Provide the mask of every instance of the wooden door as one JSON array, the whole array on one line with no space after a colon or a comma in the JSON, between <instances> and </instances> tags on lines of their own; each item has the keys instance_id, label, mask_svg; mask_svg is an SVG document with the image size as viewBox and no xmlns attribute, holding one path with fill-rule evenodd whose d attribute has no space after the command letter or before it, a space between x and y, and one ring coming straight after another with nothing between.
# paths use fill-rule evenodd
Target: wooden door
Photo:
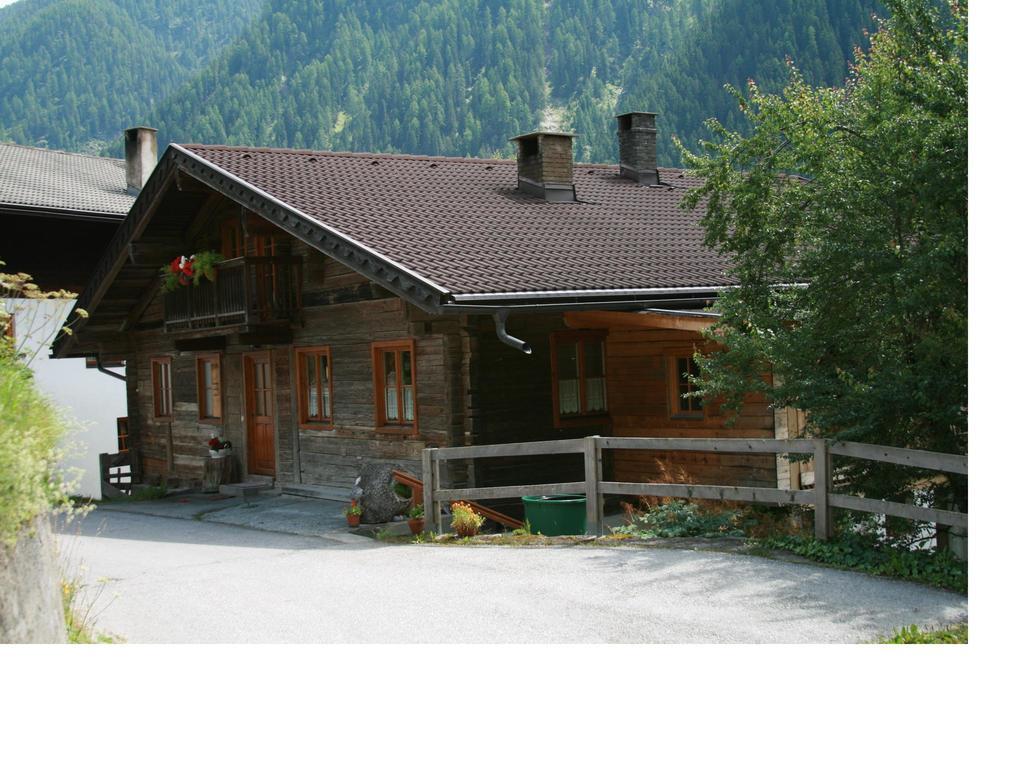
<instances>
[{"instance_id":1,"label":"wooden door","mask_svg":"<svg viewBox=\"0 0 1024 768\"><path fill-rule=\"evenodd\" d=\"M245 394L247 429L247 465L249 474L268 475L273 476L276 469L275 452L272 377L272 366L269 352L245 354L244 363Z\"/></svg>"}]
</instances>

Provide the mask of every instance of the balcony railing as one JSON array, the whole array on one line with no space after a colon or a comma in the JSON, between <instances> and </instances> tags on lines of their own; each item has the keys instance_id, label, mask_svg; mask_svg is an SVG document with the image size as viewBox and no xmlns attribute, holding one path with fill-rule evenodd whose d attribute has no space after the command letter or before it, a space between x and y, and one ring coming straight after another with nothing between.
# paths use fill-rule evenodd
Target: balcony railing
<instances>
[{"instance_id":1,"label":"balcony railing","mask_svg":"<svg viewBox=\"0 0 1024 768\"><path fill-rule=\"evenodd\" d=\"M292 320L299 309L297 265L279 261L254 261L243 258L235 258L218 263L216 280L211 282L204 280L196 285L182 287L165 295L164 328L167 332L246 326Z\"/></svg>"}]
</instances>

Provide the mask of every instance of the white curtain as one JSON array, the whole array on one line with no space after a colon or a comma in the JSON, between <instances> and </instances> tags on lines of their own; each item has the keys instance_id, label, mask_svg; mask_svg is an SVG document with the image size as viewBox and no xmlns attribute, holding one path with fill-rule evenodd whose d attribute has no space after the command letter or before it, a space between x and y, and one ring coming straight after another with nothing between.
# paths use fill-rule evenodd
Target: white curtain
<instances>
[{"instance_id":1,"label":"white curtain","mask_svg":"<svg viewBox=\"0 0 1024 768\"><path fill-rule=\"evenodd\" d=\"M411 385L403 386L403 402L404 420L410 422L414 420L414 407L413 388Z\"/></svg>"},{"instance_id":2,"label":"white curtain","mask_svg":"<svg viewBox=\"0 0 1024 768\"><path fill-rule=\"evenodd\" d=\"M560 379L558 384L559 388L559 406L560 414L578 414L580 411L578 379Z\"/></svg>"}]
</instances>

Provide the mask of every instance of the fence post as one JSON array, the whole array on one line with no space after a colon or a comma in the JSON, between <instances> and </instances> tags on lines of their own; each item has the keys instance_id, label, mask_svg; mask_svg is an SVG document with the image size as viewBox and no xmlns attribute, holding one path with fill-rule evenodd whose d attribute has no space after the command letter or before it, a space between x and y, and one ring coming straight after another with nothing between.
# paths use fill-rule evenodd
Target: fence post
<instances>
[{"instance_id":1,"label":"fence post","mask_svg":"<svg viewBox=\"0 0 1024 768\"><path fill-rule=\"evenodd\" d=\"M830 538L833 534L832 514L829 508L828 496L831 482L831 467L827 441L823 439L816 439L815 444L814 472L815 484L814 490L815 498L815 538L824 540Z\"/></svg>"},{"instance_id":2,"label":"fence post","mask_svg":"<svg viewBox=\"0 0 1024 768\"><path fill-rule=\"evenodd\" d=\"M437 480L435 472L435 460L436 448L425 448L422 453L423 495L424 510L430 522L431 529L437 534L441 534L441 523L440 506L435 500L435 490L437 486Z\"/></svg>"},{"instance_id":3,"label":"fence post","mask_svg":"<svg viewBox=\"0 0 1024 768\"><path fill-rule=\"evenodd\" d=\"M603 495L600 488L600 484L602 480L602 461L601 448L598 442L599 436L590 436L583 438L588 533L594 535L601 535L603 528Z\"/></svg>"},{"instance_id":4,"label":"fence post","mask_svg":"<svg viewBox=\"0 0 1024 768\"><path fill-rule=\"evenodd\" d=\"M99 453L99 473L101 492L101 499L105 499L112 498L108 489L109 481L109 475L110 455L105 453Z\"/></svg>"}]
</instances>

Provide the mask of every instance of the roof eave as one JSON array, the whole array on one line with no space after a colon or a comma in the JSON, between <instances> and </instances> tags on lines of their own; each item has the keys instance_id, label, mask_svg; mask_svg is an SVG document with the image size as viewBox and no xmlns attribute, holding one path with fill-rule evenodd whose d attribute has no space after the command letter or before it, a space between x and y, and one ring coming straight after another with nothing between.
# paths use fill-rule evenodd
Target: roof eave
<instances>
[{"instance_id":1,"label":"roof eave","mask_svg":"<svg viewBox=\"0 0 1024 768\"><path fill-rule=\"evenodd\" d=\"M122 221L127 214L127 210L123 213L96 211L77 209L24 205L9 203L0 203L0 212L9 214L92 221L100 221L116 223Z\"/></svg>"},{"instance_id":2,"label":"roof eave","mask_svg":"<svg viewBox=\"0 0 1024 768\"><path fill-rule=\"evenodd\" d=\"M735 287L734 285L715 285L711 286L687 286L663 288L576 289L533 291L471 293L452 294L453 301L461 303L483 302L505 302L514 303L530 301L587 300L606 298L610 299L636 297L648 298L658 296L668 297L706 293L713 294Z\"/></svg>"},{"instance_id":3,"label":"roof eave","mask_svg":"<svg viewBox=\"0 0 1024 768\"><path fill-rule=\"evenodd\" d=\"M669 308L700 308L714 302L721 294L739 288L737 284L708 286L687 286L668 288L602 289L540 291L535 292L479 293L454 294L449 302L442 306L442 311L448 313L487 314L500 311L529 312L573 311L588 309L621 309L625 310ZM777 283L774 288L807 288L807 283Z\"/></svg>"},{"instance_id":4,"label":"roof eave","mask_svg":"<svg viewBox=\"0 0 1024 768\"><path fill-rule=\"evenodd\" d=\"M721 292L734 286L718 286L669 289L632 289L526 292L510 293L457 294L441 308L444 313L488 314L500 311L522 313L532 313L605 309L636 309L680 307L700 308L715 300Z\"/></svg>"}]
</instances>

